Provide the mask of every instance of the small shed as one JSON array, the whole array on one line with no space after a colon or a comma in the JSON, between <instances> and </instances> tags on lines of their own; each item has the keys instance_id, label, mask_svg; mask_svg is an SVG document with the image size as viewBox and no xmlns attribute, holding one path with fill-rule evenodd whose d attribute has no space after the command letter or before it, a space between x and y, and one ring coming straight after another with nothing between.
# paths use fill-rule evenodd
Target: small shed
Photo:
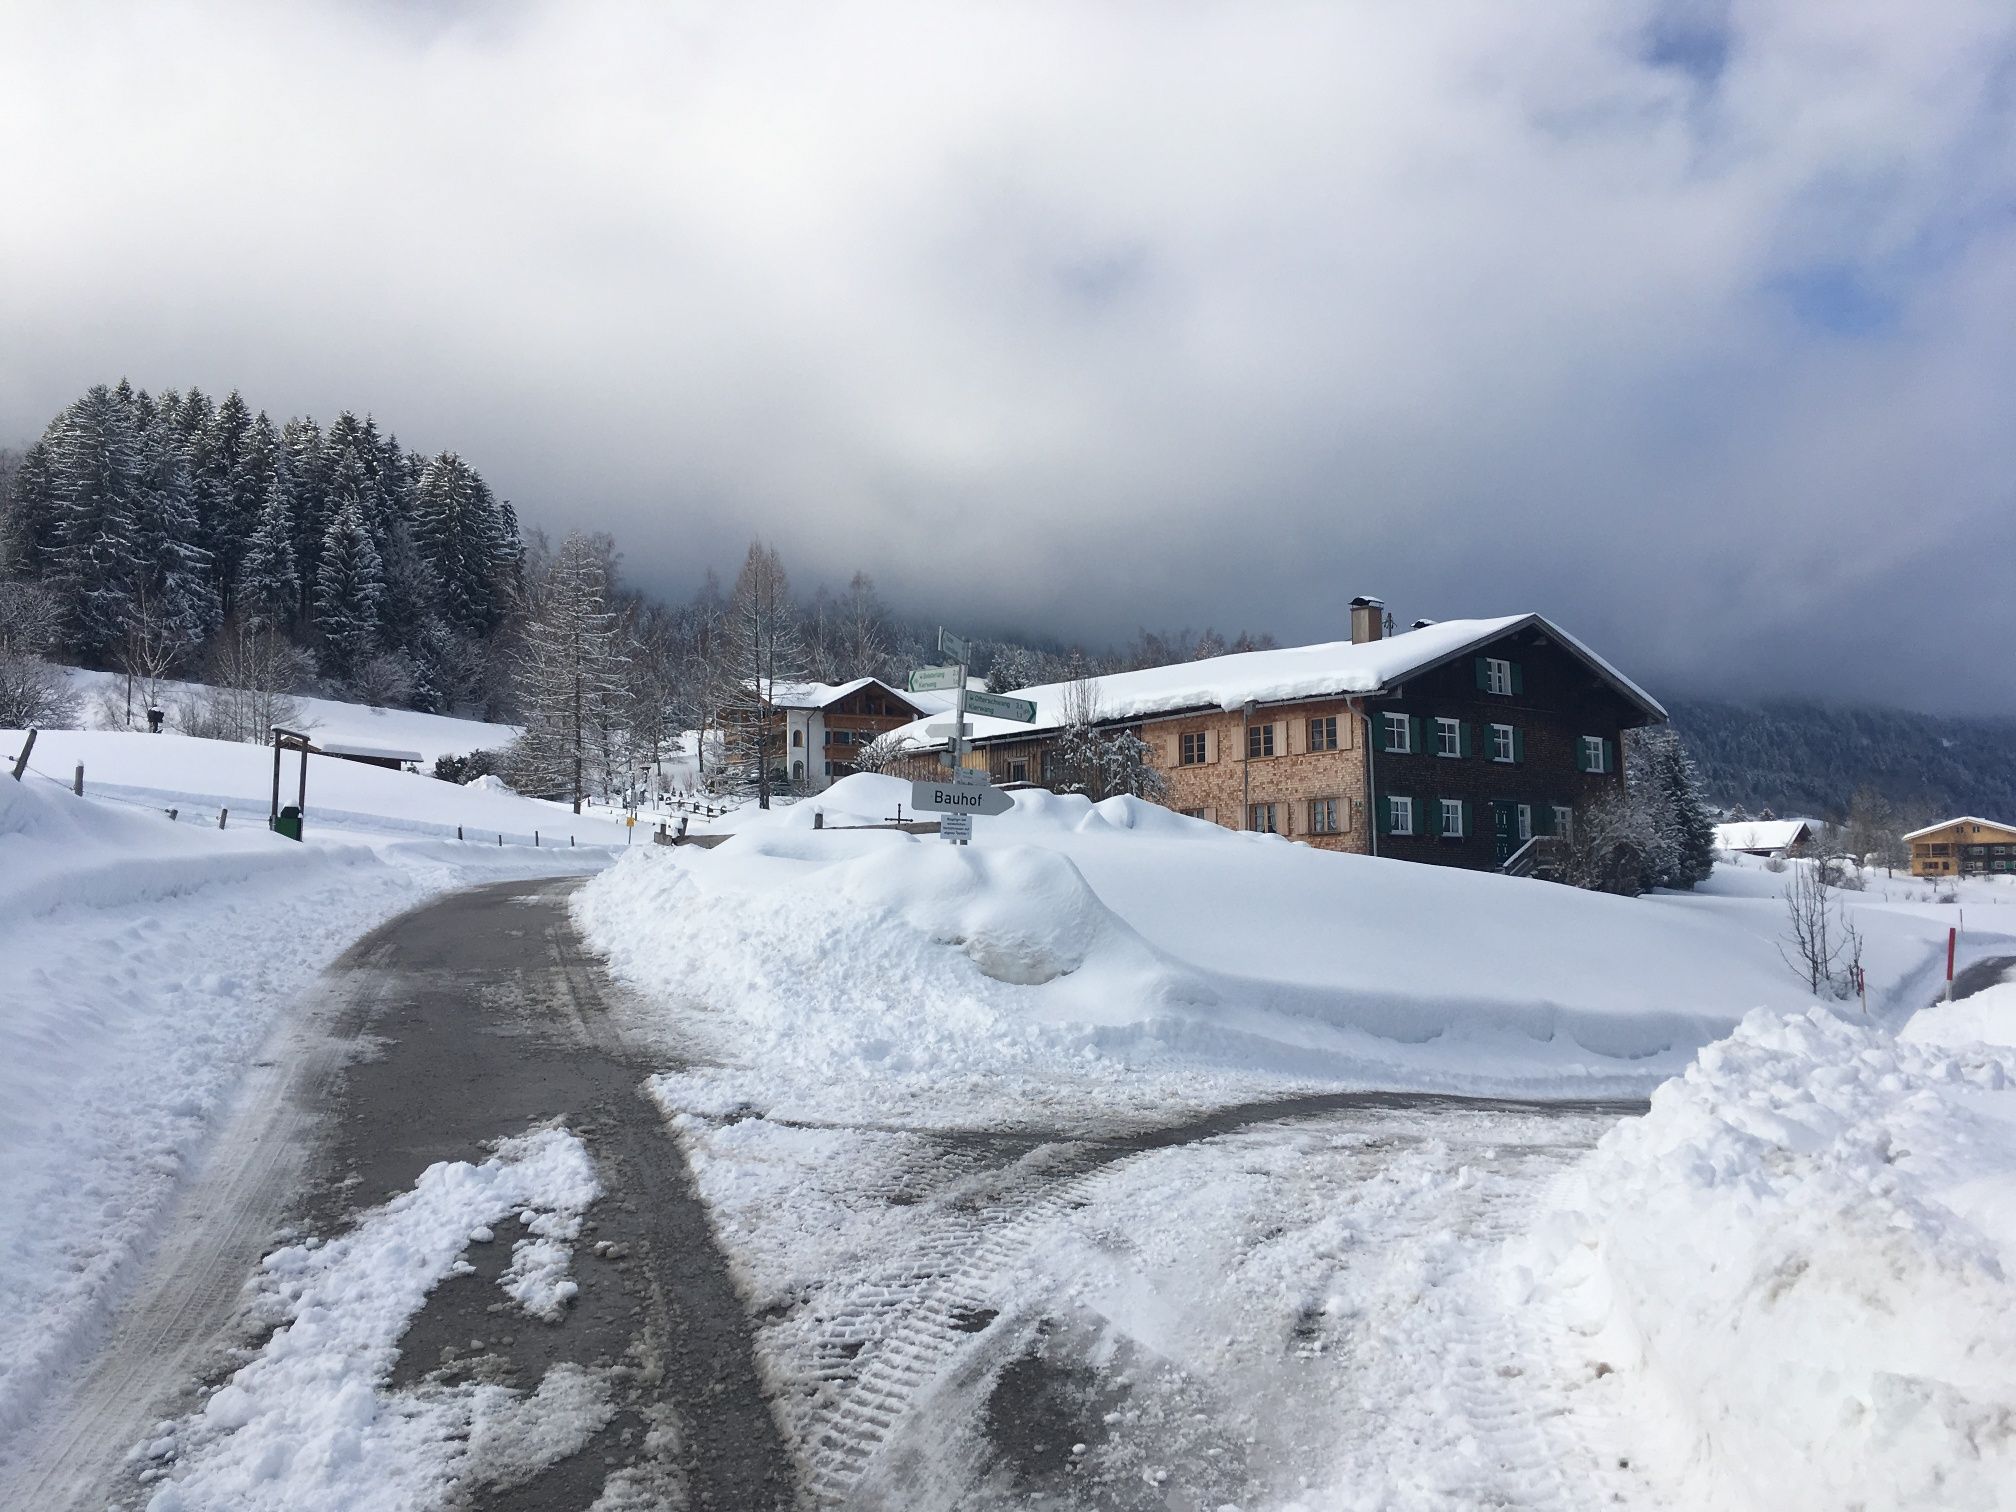
<instances>
[{"instance_id":1,"label":"small shed","mask_svg":"<svg viewBox=\"0 0 2016 1512\"><path fill-rule=\"evenodd\" d=\"M338 740L325 740L315 748L319 753L345 760L397 771L422 760L422 754L416 751L374 746Z\"/></svg>"}]
</instances>

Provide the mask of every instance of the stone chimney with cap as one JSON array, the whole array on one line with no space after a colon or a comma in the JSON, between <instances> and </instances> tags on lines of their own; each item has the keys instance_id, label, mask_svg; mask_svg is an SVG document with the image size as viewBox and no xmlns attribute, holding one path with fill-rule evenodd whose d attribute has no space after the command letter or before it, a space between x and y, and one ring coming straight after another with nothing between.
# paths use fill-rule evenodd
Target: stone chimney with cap
<instances>
[{"instance_id":1,"label":"stone chimney with cap","mask_svg":"<svg viewBox=\"0 0 2016 1512\"><path fill-rule=\"evenodd\" d=\"M1350 600L1351 622L1351 640L1354 645L1382 640L1385 612L1385 602L1379 598L1361 595Z\"/></svg>"}]
</instances>

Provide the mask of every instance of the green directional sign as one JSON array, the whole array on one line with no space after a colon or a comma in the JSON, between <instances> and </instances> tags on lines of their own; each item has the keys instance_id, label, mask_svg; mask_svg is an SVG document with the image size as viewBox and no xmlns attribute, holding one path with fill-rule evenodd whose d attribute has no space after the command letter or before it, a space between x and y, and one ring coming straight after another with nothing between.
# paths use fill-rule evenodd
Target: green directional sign
<instances>
[{"instance_id":1,"label":"green directional sign","mask_svg":"<svg viewBox=\"0 0 2016 1512\"><path fill-rule=\"evenodd\" d=\"M908 679L908 692L955 691L959 688L961 680L961 669L956 666L941 666L918 669L912 672Z\"/></svg>"},{"instance_id":2,"label":"green directional sign","mask_svg":"<svg viewBox=\"0 0 2016 1512\"><path fill-rule=\"evenodd\" d=\"M956 658L963 662L968 658L969 646L966 641L941 627L939 634L939 648L942 654Z\"/></svg>"},{"instance_id":3,"label":"green directional sign","mask_svg":"<svg viewBox=\"0 0 2016 1512\"><path fill-rule=\"evenodd\" d=\"M969 692L964 700L967 713L1033 724L1037 717L1037 706L1030 701L977 692Z\"/></svg>"}]
</instances>

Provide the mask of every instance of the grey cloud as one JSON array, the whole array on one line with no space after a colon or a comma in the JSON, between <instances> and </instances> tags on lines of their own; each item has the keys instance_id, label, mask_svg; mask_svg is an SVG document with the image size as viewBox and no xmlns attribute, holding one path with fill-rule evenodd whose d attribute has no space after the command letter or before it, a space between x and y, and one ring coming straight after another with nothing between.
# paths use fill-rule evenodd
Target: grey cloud
<instances>
[{"instance_id":1,"label":"grey cloud","mask_svg":"<svg viewBox=\"0 0 2016 1512\"><path fill-rule=\"evenodd\" d=\"M635 578L678 592L763 532L804 580L869 567L893 595L937 612L1097 638L1147 624L1263 625L1291 639L1338 634L1350 593L1381 590L1405 617L1539 608L1582 630L1651 683L1679 688L1803 688L1936 706L2016 708L2010 595L1950 593L1963 564L2012 559L2016 139L2005 79L2016 21L1959 0L1896 8L1767 3L1369 4L561 5L10 6L0 18L0 122L13 212L0 218L0 440L21 438L91 380L231 387L280 412L370 406L413 443L472 455L535 524L612 528Z\"/></svg>"}]
</instances>

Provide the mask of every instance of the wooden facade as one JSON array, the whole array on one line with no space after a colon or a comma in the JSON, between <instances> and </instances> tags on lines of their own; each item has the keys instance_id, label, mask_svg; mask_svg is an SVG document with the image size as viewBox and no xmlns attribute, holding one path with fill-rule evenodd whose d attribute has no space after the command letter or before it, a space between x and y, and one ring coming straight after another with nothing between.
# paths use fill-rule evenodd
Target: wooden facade
<instances>
[{"instance_id":1,"label":"wooden facade","mask_svg":"<svg viewBox=\"0 0 2016 1512\"><path fill-rule=\"evenodd\" d=\"M1257 704L1249 710L1213 707L1108 721L1109 727L1136 729L1166 781L1165 805L1227 827L1275 833L1319 848L1494 870L1534 837L1564 835L1576 810L1622 784L1624 732L1665 718L1661 709L1534 616L1512 629L1408 673L1374 694L1317 696ZM1001 783L1047 781L1058 730L982 738L966 759Z\"/></svg>"},{"instance_id":2,"label":"wooden facade","mask_svg":"<svg viewBox=\"0 0 2016 1512\"><path fill-rule=\"evenodd\" d=\"M1910 846L1910 870L1914 877L1943 878L1967 875L2016 875L2016 826L1974 817L1963 817L1911 833L1904 838Z\"/></svg>"}]
</instances>

